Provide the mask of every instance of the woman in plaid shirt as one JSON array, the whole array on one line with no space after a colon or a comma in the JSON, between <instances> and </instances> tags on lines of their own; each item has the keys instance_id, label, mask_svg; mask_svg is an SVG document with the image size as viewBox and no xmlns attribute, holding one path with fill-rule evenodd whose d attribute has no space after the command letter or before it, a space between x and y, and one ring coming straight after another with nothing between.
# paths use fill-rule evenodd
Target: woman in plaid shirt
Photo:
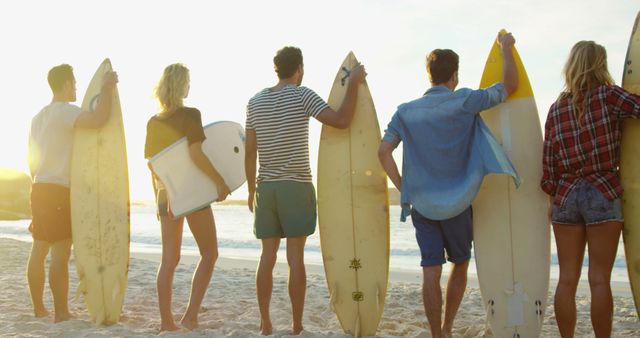
<instances>
[{"instance_id":1,"label":"woman in plaid shirt","mask_svg":"<svg viewBox=\"0 0 640 338\"><path fill-rule=\"evenodd\" d=\"M615 85L607 69L606 49L592 41L580 41L572 49L564 69L565 89L550 109L545 126L545 133L541 187L550 197L549 212L555 236L560 270L560 276L555 295L555 312L561 337L573 337L576 320L575 295L581 272L585 246L588 242L589 280L592 299L591 306L591 320L596 337L611 337L613 306L610 283L611 273L623 224L620 198L623 192L618 171L622 122L623 118L640 118L640 96L634 95Z\"/></svg>"}]
</instances>

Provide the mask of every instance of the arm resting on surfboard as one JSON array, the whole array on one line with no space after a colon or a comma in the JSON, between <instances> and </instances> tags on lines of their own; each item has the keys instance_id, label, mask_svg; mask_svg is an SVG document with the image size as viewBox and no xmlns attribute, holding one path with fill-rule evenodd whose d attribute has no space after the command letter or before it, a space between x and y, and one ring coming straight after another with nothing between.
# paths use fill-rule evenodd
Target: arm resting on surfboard
<instances>
[{"instance_id":1,"label":"arm resting on surfboard","mask_svg":"<svg viewBox=\"0 0 640 338\"><path fill-rule=\"evenodd\" d=\"M74 126L78 128L91 128L93 129L102 127L109 119L113 97L113 91L118 80L117 74L114 72L109 72L104 75L104 80L97 105L93 112L83 111L77 118Z\"/></svg>"},{"instance_id":2,"label":"arm resting on surfboard","mask_svg":"<svg viewBox=\"0 0 640 338\"><path fill-rule=\"evenodd\" d=\"M207 175L216 185L218 196L217 201L223 201L230 194L230 190L223 178L213 165L209 160L202 150L202 142L196 142L189 145L189 153L190 157L199 169Z\"/></svg>"},{"instance_id":3,"label":"arm resting on surfboard","mask_svg":"<svg viewBox=\"0 0 640 338\"><path fill-rule=\"evenodd\" d=\"M255 130L251 129L246 129L245 142L245 172L247 181L248 191L248 206L251 212L253 212L253 203L254 195L256 187L256 171L257 151L257 147Z\"/></svg>"},{"instance_id":4,"label":"arm resting on surfboard","mask_svg":"<svg viewBox=\"0 0 640 338\"><path fill-rule=\"evenodd\" d=\"M339 109L336 111L330 108L321 111L317 118L321 123L326 124L339 129L345 129L349 127L351 123L355 110L356 106L358 90L359 85L364 82L366 76L366 72L363 65L358 64L351 70L349 78L348 85L344 99Z\"/></svg>"},{"instance_id":5,"label":"arm resting on surfboard","mask_svg":"<svg viewBox=\"0 0 640 338\"><path fill-rule=\"evenodd\" d=\"M512 47L514 46L515 40L511 33L504 34L499 34L498 38L498 42L500 46L504 61L503 68L503 83L509 96L516 91L518 87L518 72L513 55Z\"/></svg>"},{"instance_id":6,"label":"arm resting on surfboard","mask_svg":"<svg viewBox=\"0 0 640 338\"><path fill-rule=\"evenodd\" d=\"M401 192L401 176L398 169L397 165L392 155L392 151L396 148L391 144L382 140L379 147L378 154L379 160L383 168L394 185Z\"/></svg>"}]
</instances>

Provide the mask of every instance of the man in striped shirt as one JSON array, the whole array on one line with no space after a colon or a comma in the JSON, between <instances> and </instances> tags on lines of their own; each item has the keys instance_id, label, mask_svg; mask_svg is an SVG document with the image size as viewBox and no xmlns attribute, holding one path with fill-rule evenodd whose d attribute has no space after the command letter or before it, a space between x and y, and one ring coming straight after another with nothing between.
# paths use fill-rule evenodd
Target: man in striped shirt
<instances>
[{"instance_id":1,"label":"man in striped shirt","mask_svg":"<svg viewBox=\"0 0 640 338\"><path fill-rule=\"evenodd\" d=\"M303 59L300 49L293 47L283 47L274 58L274 65L279 81L275 86L260 91L248 102L246 124L246 148L245 169L249 193L248 206L254 214L254 233L262 244L262 252L256 278L256 285L261 324L261 334L270 335L273 330L269 314L269 308L272 290L272 274L281 238L287 238L287 258L289 266L289 293L292 305L292 332L297 335L303 330L302 319L306 287L306 274L304 264L304 248L307 236L315 233L316 221L316 202L309 161L309 118L312 117L325 124L338 128L348 128L354 115L358 85L365 80L366 72L361 64L351 70L346 96L339 109L335 111L311 89L300 86L304 75ZM256 162L258 155L260 165L256 183Z\"/></svg>"}]
</instances>

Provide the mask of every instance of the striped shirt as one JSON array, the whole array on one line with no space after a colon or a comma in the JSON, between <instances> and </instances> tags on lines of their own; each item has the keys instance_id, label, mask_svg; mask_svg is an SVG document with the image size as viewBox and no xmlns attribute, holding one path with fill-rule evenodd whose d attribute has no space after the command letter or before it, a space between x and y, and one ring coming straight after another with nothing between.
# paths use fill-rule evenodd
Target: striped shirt
<instances>
[{"instance_id":1,"label":"striped shirt","mask_svg":"<svg viewBox=\"0 0 640 338\"><path fill-rule=\"evenodd\" d=\"M622 126L622 118L640 118L640 96L633 95L618 86L602 86L593 90L588 97L588 104L580 125L574 117L570 94L558 99L550 108L545 126L545 136L543 150L543 176L541 180L541 189L554 198L554 205L563 206L570 192L581 180L586 180L603 193L608 200L619 198L623 192L619 177L620 149Z\"/></svg>"},{"instance_id":2,"label":"striped shirt","mask_svg":"<svg viewBox=\"0 0 640 338\"><path fill-rule=\"evenodd\" d=\"M268 88L257 93L249 102L247 108L246 129L254 130L256 135L259 164L259 168L257 182L279 181L288 180L300 182L312 182L309 158L309 117L316 117L325 109L329 108L328 104L313 91L305 87L300 87L293 85L287 85L279 91L273 91Z\"/></svg>"}]
</instances>

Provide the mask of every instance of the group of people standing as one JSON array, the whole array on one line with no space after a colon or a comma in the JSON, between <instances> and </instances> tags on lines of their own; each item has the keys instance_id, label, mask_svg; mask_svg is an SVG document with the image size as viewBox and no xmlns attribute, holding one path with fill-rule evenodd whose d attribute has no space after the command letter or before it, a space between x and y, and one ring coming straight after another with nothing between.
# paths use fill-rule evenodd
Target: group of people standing
<instances>
[{"instance_id":1,"label":"group of people standing","mask_svg":"<svg viewBox=\"0 0 640 338\"><path fill-rule=\"evenodd\" d=\"M589 278L592 294L592 324L597 337L610 337L613 310L610 277L623 223L620 201L622 193L618 170L622 118L640 118L640 97L614 85L607 69L605 48L591 41L581 41L574 46L565 67L566 87L550 109L545 129L543 165L542 189L550 196L549 216L556 238L561 273L554 301L560 335L572 338L576 321L575 296L586 243L589 249ZM445 180L456 189L469 190L474 183L464 178L465 173L481 171L474 158L485 156L474 149L472 134L479 133L479 113L503 102L518 88L518 76L512 52L515 40L511 33L497 36L504 61L503 81L483 90L458 89L458 54L448 49L436 49L427 55L426 65L431 87L422 97L399 106L385 132L377 154L384 169L411 208L402 210L402 218L411 215L422 257L424 308L433 337L451 337L455 316L464 295L473 238L471 205L465 201L444 201L435 211L426 191ZM262 251L255 277L261 334L270 335L273 331L269 308L273 284L272 275L281 238L286 238L293 335L303 331L302 318L306 287L304 252L306 239L316 228L316 202L309 161L308 130L310 117L335 128L348 128L355 113L358 88L367 75L362 64L351 69L344 100L336 111L312 90L301 85L304 74L303 56L299 48L283 47L273 59L278 82L251 97L246 111L245 169L249 191L248 207L254 214L254 235L261 241ZM33 218L30 228L34 241L26 272L36 317L49 315L42 301L45 281L44 261L51 248L49 280L53 295L56 321L68 320L68 264L71 244L69 188L70 158L74 128L100 128L108 118L111 92L118 80L115 72L106 75L98 105L94 112L85 112L74 105L76 90L72 67L63 65L52 68L48 77L54 100L33 118L30 134L30 167L33 180L31 199ZM162 330L178 330L171 310L173 277L180 257L183 224L185 217L202 255L193 277L189 302L180 324L189 330L198 327L198 312L213 273L218 252L214 217L210 206L174 220L164 185L152 174L162 237L162 258L156 278ZM199 110L182 104L189 91L189 71L182 63L167 66L154 92L161 109L148 121L144 157L150 158L182 137L187 137L190 158L216 185L220 202L231 192L221 176L201 150L205 137ZM444 300L444 321L442 317L443 298L440 283L442 266L448 259L453 265ZM391 154L402 141L404 164L401 174Z\"/></svg>"}]
</instances>

